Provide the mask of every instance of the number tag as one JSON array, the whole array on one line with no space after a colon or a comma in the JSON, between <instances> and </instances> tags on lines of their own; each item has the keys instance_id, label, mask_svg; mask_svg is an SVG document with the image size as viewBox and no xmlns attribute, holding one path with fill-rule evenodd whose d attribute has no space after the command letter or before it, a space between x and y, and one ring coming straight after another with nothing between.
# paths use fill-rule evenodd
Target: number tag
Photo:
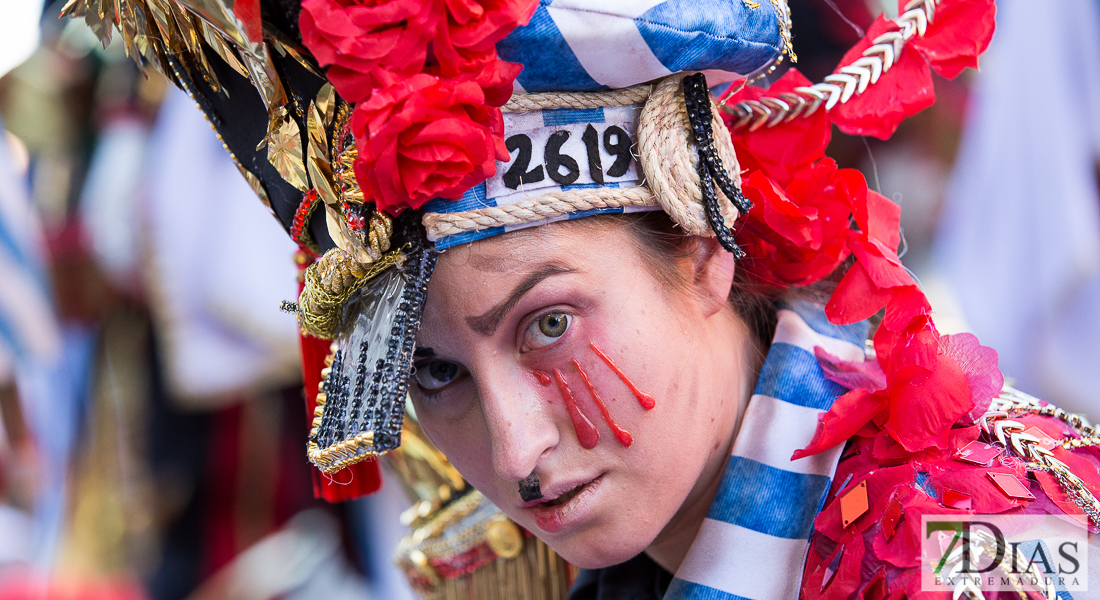
<instances>
[{"instance_id":1,"label":"number tag","mask_svg":"<svg viewBox=\"0 0 1100 600\"><path fill-rule=\"evenodd\" d=\"M640 107L635 106L580 110L566 109L540 111L528 113L505 113L506 146L510 154L508 162L497 162L497 174L486 182L486 197L495 199L498 205L516 202L524 198L572 186L596 187L600 186L635 187L640 179L637 162L632 153Z\"/></svg>"}]
</instances>

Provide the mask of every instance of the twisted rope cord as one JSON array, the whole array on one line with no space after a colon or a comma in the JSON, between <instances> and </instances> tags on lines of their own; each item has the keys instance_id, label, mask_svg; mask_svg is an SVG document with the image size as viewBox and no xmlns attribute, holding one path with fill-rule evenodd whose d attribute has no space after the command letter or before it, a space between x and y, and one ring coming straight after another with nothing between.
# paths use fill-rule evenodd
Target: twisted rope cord
<instances>
[{"instance_id":1,"label":"twisted rope cord","mask_svg":"<svg viewBox=\"0 0 1100 600\"><path fill-rule=\"evenodd\" d=\"M681 86L684 73L663 79L654 87L646 86L594 93L533 94L513 97L517 106L531 106L530 111L548 108L612 106L616 103L634 103L638 98L647 99L639 117L637 157L645 177L643 185L633 188L603 188L552 192L511 205L453 213L425 213L422 222L432 239L496 227L521 225L585 210L637 206L659 206L690 234L712 237L714 233L707 218L697 164L699 160ZM730 173L739 173L738 163L727 128L716 110L712 110L712 126L718 154ZM739 215L737 208L719 188L716 192L722 217L726 223L733 223ZM537 102L528 102L537 95Z\"/></svg>"},{"instance_id":2,"label":"twisted rope cord","mask_svg":"<svg viewBox=\"0 0 1100 600\"><path fill-rule=\"evenodd\" d=\"M595 92L551 92L514 95L506 104L501 107L502 112L529 112L538 110L567 108L582 109L630 105L644 102L649 98L652 87L648 84L615 90Z\"/></svg>"},{"instance_id":3,"label":"twisted rope cord","mask_svg":"<svg viewBox=\"0 0 1100 600\"><path fill-rule=\"evenodd\" d=\"M689 234L711 237L715 234L709 224L702 201L702 187L697 167L698 157L683 95L681 81L686 74L676 74L659 82L641 114L638 132L639 159L646 181L662 208ZM731 174L740 171L729 133L717 112L712 109L712 127L719 157ZM722 217L726 223L733 223L739 215L736 208L721 190L716 190ZM738 176L737 188L741 189Z\"/></svg>"},{"instance_id":4,"label":"twisted rope cord","mask_svg":"<svg viewBox=\"0 0 1100 600\"><path fill-rule=\"evenodd\" d=\"M877 83L882 73L890 70L911 38L923 36L927 27L934 19L936 6L940 0L910 0L905 7L905 11L894 21L901 30L884 33L874 39L872 45L863 52L863 56L849 65L841 66L837 72L825 77L822 83L797 88L792 92L781 93L776 96L744 101L731 105L723 105L722 109L739 118L732 128L737 130L746 126L750 132L763 127L773 127L782 122L788 122L799 116L807 117L813 114L823 105L827 112L836 106L848 102L852 97L864 93L871 84Z\"/></svg>"},{"instance_id":5,"label":"twisted rope cord","mask_svg":"<svg viewBox=\"0 0 1100 600\"><path fill-rule=\"evenodd\" d=\"M574 190L550 193L509 205L455 213L426 213L423 218L423 223L431 238L436 239L469 231L477 231L494 227L525 224L578 211L631 206L658 206L652 192L644 187L622 189L613 188Z\"/></svg>"}]
</instances>

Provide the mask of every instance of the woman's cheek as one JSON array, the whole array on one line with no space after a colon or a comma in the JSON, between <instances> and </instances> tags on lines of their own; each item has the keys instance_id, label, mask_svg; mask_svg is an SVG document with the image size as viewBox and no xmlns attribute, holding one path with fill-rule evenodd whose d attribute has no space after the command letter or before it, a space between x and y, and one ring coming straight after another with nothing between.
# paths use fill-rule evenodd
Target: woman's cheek
<instances>
[{"instance_id":1,"label":"woman's cheek","mask_svg":"<svg viewBox=\"0 0 1100 600\"><path fill-rule=\"evenodd\" d=\"M469 410L474 403L474 395L470 385L463 383L444 390L436 394L429 395L417 390L410 392L418 422L453 421L461 419Z\"/></svg>"},{"instance_id":2,"label":"woman's cheek","mask_svg":"<svg viewBox=\"0 0 1100 600\"><path fill-rule=\"evenodd\" d=\"M578 340L552 361L544 361L531 370L531 378L552 398L556 398L567 411L577 440L584 449L593 449L603 441L629 448L634 442L634 436L621 422L635 420L634 412L647 412L653 409L656 402L653 396L638 388L612 358L594 342ZM622 402L624 387L635 402ZM601 439L600 431L606 432Z\"/></svg>"}]
</instances>

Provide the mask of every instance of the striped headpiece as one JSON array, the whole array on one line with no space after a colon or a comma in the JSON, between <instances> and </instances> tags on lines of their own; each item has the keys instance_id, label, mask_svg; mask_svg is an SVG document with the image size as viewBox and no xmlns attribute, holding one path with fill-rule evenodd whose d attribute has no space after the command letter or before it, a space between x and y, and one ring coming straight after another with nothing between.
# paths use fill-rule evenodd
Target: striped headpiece
<instances>
[{"instance_id":1,"label":"striped headpiece","mask_svg":"<svg viewBox=\"0 0 1100 600\"><path fill-rule=\"evenodd\" d=\"M496 46L501 59L522 64L523 68L514 85L516 93L555 91L591 91L623 88L684 71L725 72L726 81L738 74L748 74L773 60L789 43L789 24L786 1L764 0L765 7L760 2L744 0L542 0L528 24L515 30Z\"/></svg>"},{"instance_id":2,"label":"striped headpiece","mask_svg":"<svg viewBox=\"0 0 1100 600\"><path fill-rule=\"evenodd\" d=\"M660 190L652 189L652 178L643 168L638 130L651 87L639 85L685 71L705 71L711 85L747 76L770 65L789 49L789 20L785 0L759 2L744 0L541 0L529 23L516 29L496 45L501 58L524 66L513 86L517 95L503 107L508 161L498 161L496 175L466 192L459 201L435 200L423 206L428 237L439 250L521 228L592 215L663 209ZM634 189L625 197L610 190Z\"/></svg>"}]
</instances>

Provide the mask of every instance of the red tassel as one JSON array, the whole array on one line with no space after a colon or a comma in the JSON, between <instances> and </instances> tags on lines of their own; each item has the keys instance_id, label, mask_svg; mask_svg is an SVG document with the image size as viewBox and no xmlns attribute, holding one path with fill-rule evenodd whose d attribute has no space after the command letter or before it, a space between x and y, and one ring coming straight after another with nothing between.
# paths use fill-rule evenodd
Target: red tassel
<instances>
[{"instance_id":1,"label":"red tassel","mask_svg":"<svg viewBox=\"0 0 1100 600\"><path fill-rule=\"evenodd\" d=\"M382 475L377 460L370 459L349 466L334 474L326 474L311 465L314 492L314 496L333 503L351 500L377 492L382 487ZM331 341L299 334L307 417L307 422L312 424L316 405L316 395L322 380L321 373L324 367L324 361L329 352ZM302 272L311 261L298 261ZM303 284L299 283L300 292Z\"/></svg>"}]
</instances>

